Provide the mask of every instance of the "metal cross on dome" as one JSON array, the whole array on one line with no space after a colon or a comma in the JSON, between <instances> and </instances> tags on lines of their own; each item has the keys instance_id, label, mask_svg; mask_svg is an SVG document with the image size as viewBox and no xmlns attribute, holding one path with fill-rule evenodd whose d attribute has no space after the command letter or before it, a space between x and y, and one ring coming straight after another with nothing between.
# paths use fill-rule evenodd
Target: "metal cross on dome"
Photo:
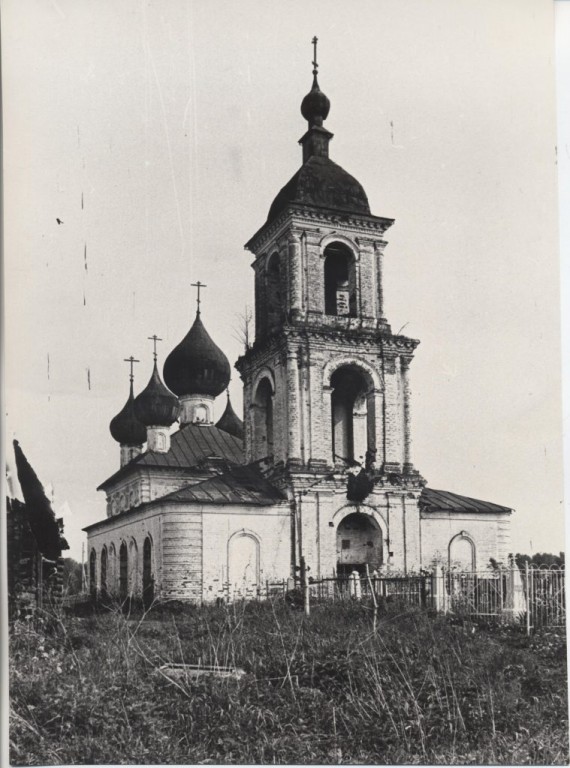
<instances>
[{"instance_id":1,"label":"metal cross on dome","mask_svg":"<svg viewBox=\"0 0 570 768\"><path fill-rule=\"evenodd\" d=\"M148 339L153 341L153 352L154 360L156 363L157 359L157 343L158 341L162 341L161 337L160 339L155 333L152 337L147 337Z\"/></svg>"},{"instance_id":2,"label":"metal cross on dome","mask_svg":"<svg viewBox=\"0 0 570 768\"><path fill-rule=\"evenodd\" d=\"M312 40L312 42L314 50L314 59L312 62L314 68L313 70L313 74L316 75L318 74L317 52L317 47L318 39L315 35Z\"/></svg>"},{"instance_id":3,"label":"metal cross on dome","mask_svg":"<svg viewBox=\"0 0 570 768\"><path fill-rule=\"evenodd\" d=\"M197 312L199 315L200 311L200 302L201 304L200 295L200 290L207 287L208 286L204 284L199 281L196 282L198 283L191 284L192 287L196 287L197 289Z\"/></svg>"},{"instance_id":4,"label":"metal cross on dome","mask_svg":"<svg viewBox=\"0 0 570 768\"><path fill-rule=\"evenodd\" d=\"M133 367L134 363L136 363L141 362L137 359L135 359L132 355L128 358L124 359L124 362L126 362L130 363L130 379L131 383L133 382L134 378Z\"/></svg>"}]
</instances>

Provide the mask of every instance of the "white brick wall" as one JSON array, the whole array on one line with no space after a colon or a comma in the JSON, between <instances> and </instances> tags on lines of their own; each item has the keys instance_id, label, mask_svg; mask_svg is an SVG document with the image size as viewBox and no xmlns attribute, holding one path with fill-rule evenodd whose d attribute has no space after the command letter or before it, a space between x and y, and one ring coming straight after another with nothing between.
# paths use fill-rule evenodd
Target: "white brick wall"
<instances>
[{"instance_id":1,"label":"white brick wall","mask_svg":"<svg viewBox=\"0 0 570 768\"><path fill-rule=\"evenodd\" d=\"M444 565L448 566L448 549L451 539L464 531L475 545L475 564L477 569L486 569L491 557L506 564L510 546L510 517L509 513L497 514L489 514L432 512L422 514L421 533L422 566L429 567L434 558L441 559Z\"/></svg>"}]
</instances>

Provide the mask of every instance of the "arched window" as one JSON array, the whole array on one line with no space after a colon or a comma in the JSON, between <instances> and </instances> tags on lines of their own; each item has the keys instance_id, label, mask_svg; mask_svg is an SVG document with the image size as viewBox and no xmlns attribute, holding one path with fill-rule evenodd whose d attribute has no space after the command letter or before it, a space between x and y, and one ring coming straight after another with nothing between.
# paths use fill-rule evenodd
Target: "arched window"
<instances>
[{"instance_id":1,"label":"arched window","mask_svg":"<svg viewBox=\"0 0 570 768\"><path fill-rule=\"evenodd\" d=\"M332 388L331 403L332 432L334 461L339 463L357 461L364 464L367 458L367 452L375 450L375 436L373 408L370 401L372 386L362 370L356 366L346 365L337 369L331 377L330 383Z\"/></svg>"},{"instance_id":2,"label":"arched window","mask_svg":"<svg viewBox=\"0 0 570 768\"><path fill-rule=\"evenodd\" d=\"M266 274L266 287L268 327L269 332L283 321L283 309L282 286L281 271L279 258L279 254L275 252L270 257L267 263Z\"/></svg>"},{"instance_id":3,"label":"arched window","mask_svg":"<svg viewBox=\"0 0 570 768\"><path fill-rule=\"evenodd\" d=\"M154 580L152 564L152 542L149 536L147 536L144 541L143 548L143 602L146 608L152 604L154 597Z\"/></svg>"},{"instance_id":4,"label":"arched window","mask_svg":"<svg viewBox=\"0 0 570 768\"><path fill-rule=\"evenodd\" d=\"M92 549L90 553L89 564L89 582L90 592L92 596L96 596L97 588L96 574L97 568L97 558L95 549Z\"/></svg>"},{"instance_id":5,"label":"arched window","mask_svg":"<svg viewBox=\"0 0 570 768\"><path fill-rule=\"evenodd\" d=\"M121 601L124 601L128 595L128 552L126 543L122 542L120 547L119 556L119 593Z\"/></svg>"},{"instance_id":6,"label":"arched window","mask_svg":"<svg viewBox=\"0 0 570 768\"><path fill-rule=\"evenodd\" d=\"M254 405L254 436L256 447L256 458L261 458L273 455L274 442L273 425L273 391L271 383L269 379L265 377L259 383L255 392Z\"/></svg>"},{"instance_id":7,"label":"arched window","mask_svg":"<svg viewBox=\"0 0 570 768\"><path fill-rule=\"evenodd\" d=\"M129 545L129 581L128 590L130 595L132 596L138 593L140 581L139 571L138 552L136 541L132 539Z\"/></svg>"},{"instance_id":8,"label":"arched window","mask_svg":"<svg viewBox=\"0 0 570 768\"><path fill-rule=\"evenodd\" d=\"M473 540L465 531L461 531L458 535L454 536L450 541L448 554L449 560L449 567L468 571L475 570L475 546Z\"/></svg>"},{"instance_id":9,"label":"arched window","mask_svg":"<svg viewBox=\"0 0 570 768\"><path fill-rule=\"evenodd\" d=\"M348 247L341 243L332 243L325 248L324 254L325 258L324 268L325 314L340 316L356 316L356 284L354 260L353 254Z\"/></svg>"},{"instance_id":10,"label":"arched window","mask_svg":"<svg viewBox=\"0 0 570 768\"><path fill-rule=\"evenodd\" d=\"M229 540L228 547L228 579L230 587L230 594L236 597L252 597L256 595L259 579L259 541L255 535L245 530L233 535Z\"/></svg>"},{"instance_id":11,"label":"arched window","mask_svg":"<svg viewBox=\"0 0 570 768\"><path fill-rule=\"evenodd\" d=\"M108 563L107 549L105 545L101 551L100 574L100 589L103 596L107 596L107 589L108 583L107 581Z\"/></svg>"},{"instance_id":12,"label":"arched window","mask_svg":"<svg viewBox=\"0 0 570 768\"><path fill-rule=\"evenodd\" d=\"M110 594L114 594L116 590L117 573L116 568L117 568L116 559L116 552L115 545L112 543L109 548L108 554L107 575L108 589Z\"/></svg>"}]
</instances>

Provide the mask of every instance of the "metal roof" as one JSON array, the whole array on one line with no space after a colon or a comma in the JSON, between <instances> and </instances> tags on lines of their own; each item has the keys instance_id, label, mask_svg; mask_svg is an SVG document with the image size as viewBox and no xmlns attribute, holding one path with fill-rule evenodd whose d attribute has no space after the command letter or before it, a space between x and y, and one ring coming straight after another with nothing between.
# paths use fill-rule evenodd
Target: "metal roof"
<instances>
[{"instance_id":1,"label":"metal roof","mask_svg":"<svg viewBox=\"0 0 570 768\"><path fill-rule=\"evenodd\" d=\"M199 426L192 424L187 424L172 434L170 450L165 453L146 451L133 459L101 484L98 489L104 489L110 483L129 473L138 467L186 469L194 468L206 459L214 457L225 460L229 464L243 464L245 459L242 441L226 432L214 426Z\"/></svg>"},{"instance_id":2,"label":"metal roof","mask_svg":"<svg viewBox=\"0 0 570 768\"><path fill-rule=\"evenodd\" d=\"M488 502L460 495L447 491L433 489L425 487L422 491L419 502L423 511L433 512L438 511L490 513L501 513L512 512L511 508Z\"/></svg>"},{"instance_id":3,"label":"metal roof","mask_svg":"<svg viewBox=\"0 0 570 768\"><path fill-rule=\"evenodd\" d=\"M200 503L270 505L285 501L286 497L262 476L254 465L234 467L224 473L205 480L197 484L186 486L155 501L168 501Z\"/></svg>"}]
</instances>

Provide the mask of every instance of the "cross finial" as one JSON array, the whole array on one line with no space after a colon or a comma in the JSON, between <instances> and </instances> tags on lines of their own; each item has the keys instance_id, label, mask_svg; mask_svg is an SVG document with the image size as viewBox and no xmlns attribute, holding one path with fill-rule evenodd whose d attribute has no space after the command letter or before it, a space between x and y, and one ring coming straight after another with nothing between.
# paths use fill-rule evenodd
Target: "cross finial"
<instances>
[{"instance_id":1,"label":"cross finial","mask_svg":"<svg viewBox=\"0 0 570 768\"><path fill-rule=\"evenodd\" d=\"M203 288L207 287L207 286L199 281L196 282L198 283L191 284L192 286L197 288L197 314L200 314L200 302L201 304L200 295L200 290Z\"/></svg>"},{"instance_id":2,"label":"cross finial","mask_svg":"<svg viewBox=\"0 0 570 768\"><path fill-rule=\"evenodd\" d=\"M132 355L128 358L124 359L124 361L130 363L130 381L132 385L134 379L133 368L134 363L137 363L141 361L135 359Z\"/></svg>"},{"instance_id":3,"label":"cross finial","mask_svg":"<svg viewBox=\"0 0 570 768\"><path fill-rule=\"evenodd\" d=\"M315 35L312 40L312 44L314 49L314 55L313 53L314 58L312 62L313 66L313 75L317 75L318 71L317 54L317 47L318 39Z\"/></svg>"},{"instance_id":4,"label":"cross finial","mask_svg":"<svg viewBox=\"0 0 570 768\"><path fill-rule=\"evenodd\" d=\"M147 337L148 339L153 341L153 351L154 361L156 364L157 358L157 346L156 346L158 341L162 341L162 339L158 337L155 333L152 337Z\"/></svg>"}]
</instances>

